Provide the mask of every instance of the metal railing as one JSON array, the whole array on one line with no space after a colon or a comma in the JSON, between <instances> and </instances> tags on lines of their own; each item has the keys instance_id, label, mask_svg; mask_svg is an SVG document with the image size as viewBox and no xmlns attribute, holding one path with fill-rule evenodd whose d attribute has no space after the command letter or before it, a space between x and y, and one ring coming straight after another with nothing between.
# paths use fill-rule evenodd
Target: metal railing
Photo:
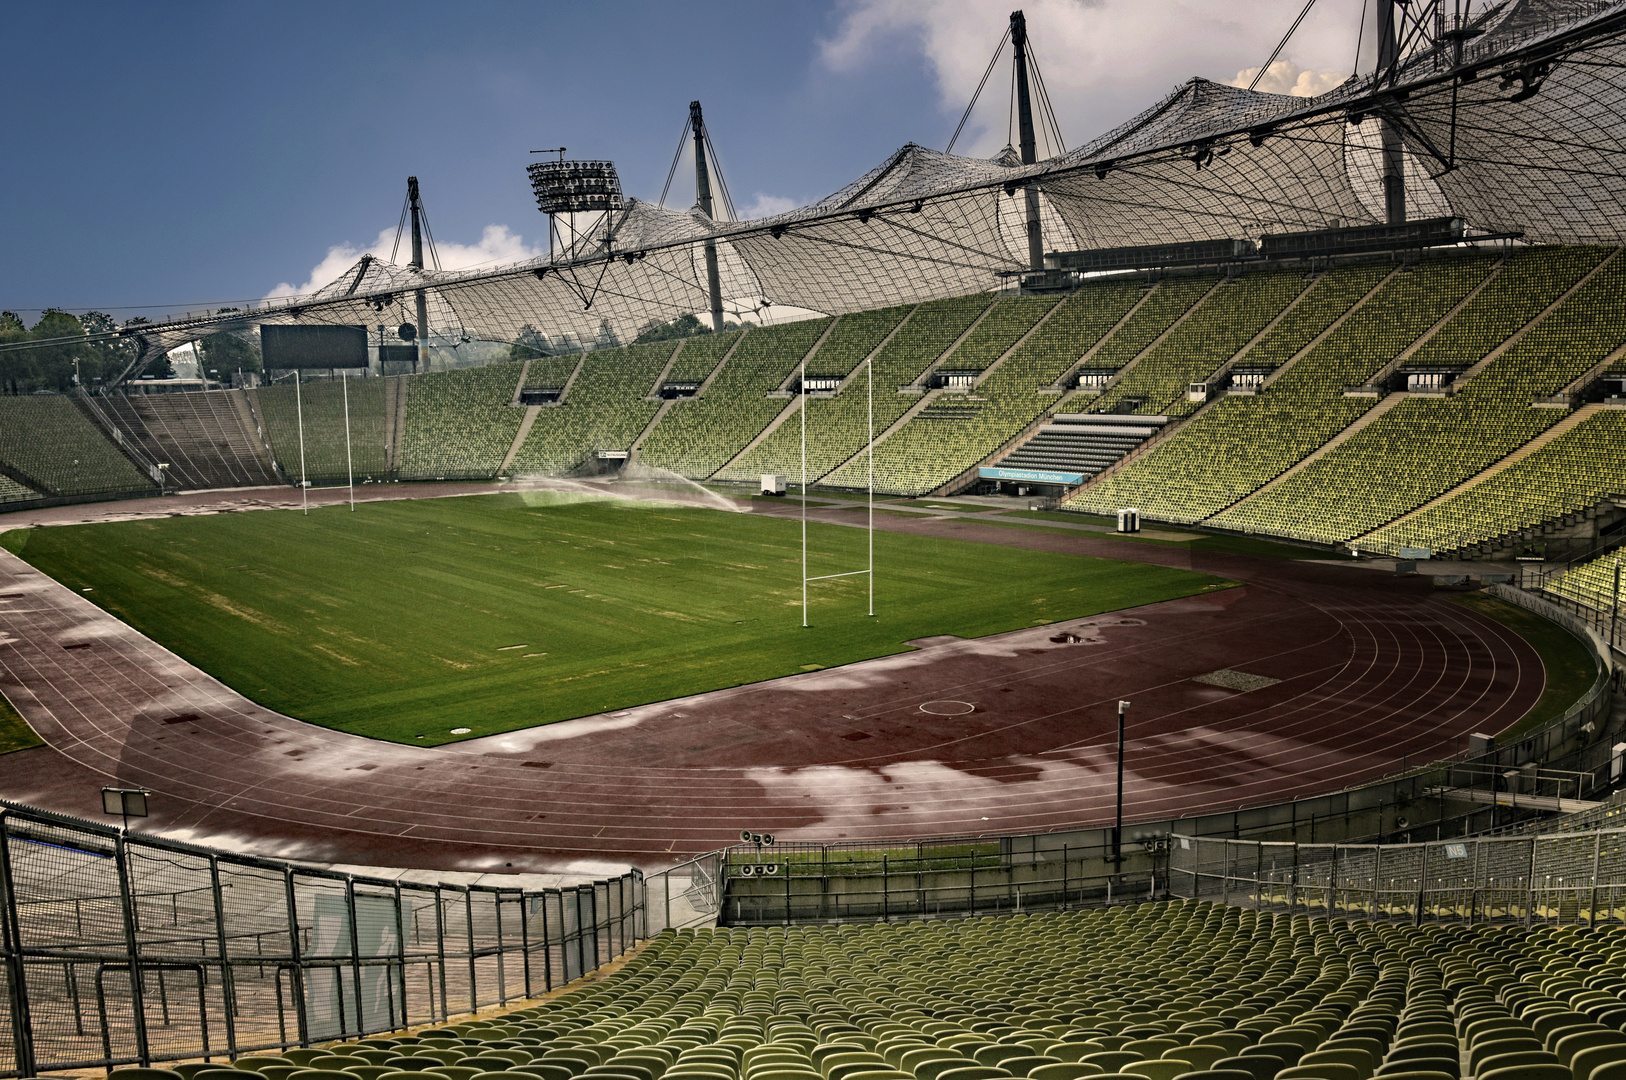
<instances>
[{"instance_id":1,"label":"metal railing","mask_svg":"<svg viewBox=\"0 0 1626 1080\"><path fill-rule=\"evenodd\" d=\"M605 880L530 891L498 884L424 883L368 877L204 849L0 802L0 1052L0 1076L33 1076L40 1072L219 1057L383 1032L531 997L560 986L624 953L648 932L645 877L637 870Z\"/></svg>"},{"instance_id":2,"label":"metal railing","mask_svg":"<svg viewBox=\"0 0 1626 1080\"><path fill-rule=\"evenodd\" d=\"M1015 836L864 843L781 843L768 846L736 846L719 853L726 888L719 921L729 925L905 920L1015 913L1140 902L1157 897L1166 882L1160 868L1164 845L1150 832L1143 844L1141 829L1127 831L1121 861L1113 857L1109 829Z\"/></svg>"},{"instance_id":3,"label":"metal railing","mask_svg":"<svg viewBox=\"0 0 1626 1080\"><path fill-rule=\"evenodd\" d=\"M1626 830L1616 828L1532 836L1481 838L1403 845L1317 845L1173 836L1168 869L1171 895L1277 912L1386 921L1492 923L1531 925L1594 925L1626 919Z\"/></svg>"}]
</instances>

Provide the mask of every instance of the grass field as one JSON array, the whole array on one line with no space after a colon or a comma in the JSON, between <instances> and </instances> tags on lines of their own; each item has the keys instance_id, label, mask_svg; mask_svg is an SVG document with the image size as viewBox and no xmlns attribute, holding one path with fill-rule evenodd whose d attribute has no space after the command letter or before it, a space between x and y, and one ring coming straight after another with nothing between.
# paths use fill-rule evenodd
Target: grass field
<instances>
[{"instance_id":1,"label":"grass field","mask_svg":"<svg viewBox=\"0 0 1626 1080\"><path fill-rule=\"evenodd\" d=\"M40 738L4 697L0 695L0 754L45 745Z\"/></svg>"},{"instance_id":2,"label":"grass field","mask_svg":"<svg viewBox=\"0 0 1626 1080\"><path fill-rule=\"evenodd\" d=\"M1597 666L1591 653L1577 638L1555 623L1484 593L1466 593L1453 600L1499 621L1524 638L1540 655L1546 674L1546 687L1542 696L1526 715L1505 731L1497 734L1503 742L1519 737L1559 718L1591 688L1597 676Z\"/></svg>"},{"instance_id":3,"label":"grass field","mask_svg":"<svg viewBox=\"0 0 1626 1080\"><path fill-rule=\"evenodd\" d=\"M658 504L538 495L493 495L319 509L309 514L273 511L18 530L0 534L0 544L109 611L261 704L304 720L374 738L434 745L902 652L907 640L944 634L975 637L1227 587L1219 578L1161 567L887 533L875 533L877 617L865 617L866 578L849 576L810 586L809 629L801 628L800 527L796 521ZM863 568L864 531L812 524L810 576Z\"/></svg>"}]
</instances>

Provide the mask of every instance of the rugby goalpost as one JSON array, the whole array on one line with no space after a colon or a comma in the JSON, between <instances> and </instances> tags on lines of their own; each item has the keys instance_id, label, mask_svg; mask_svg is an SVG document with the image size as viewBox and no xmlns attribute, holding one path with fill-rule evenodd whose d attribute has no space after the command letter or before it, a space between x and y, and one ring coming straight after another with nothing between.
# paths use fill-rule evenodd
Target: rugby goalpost
<instances>
[{"instance_id":1,"label":"rugby goalpost","mask_svg":"<svg viewBox=\"0 0 1626 1080\"><path fill-rule=\"evenodd\" d=\"M800 397L801 467L802 627L809 628L808 613L808 586L810 582L857 576L868 576L868 617L874 617L874 546L873 542L874 474L873 351L865 360L867 389L867 450L868 458L866 535L867 539L868 564L867 569L809 577L808 572L807 505L808 483L807 454L807 416L810 405L806 376L806 352L800 362L798 393Z\"/></svg>"},{"instance_id":2,"label":"rugby goalpost","mask_svg":"<svg viewBox=\"0 0 1626 1080\"><path fill-rule=\"evenodd\" d=\"M308 496L309 484L306 467L302 406L302 388L299 368L295 369L296 403L296 418L299 440L302 501L302 513L308 517ZM353 460L348 402L348 377L342 379L345 435L350 511L355 512L354 478Z\"/></svg>"}]
</instances>

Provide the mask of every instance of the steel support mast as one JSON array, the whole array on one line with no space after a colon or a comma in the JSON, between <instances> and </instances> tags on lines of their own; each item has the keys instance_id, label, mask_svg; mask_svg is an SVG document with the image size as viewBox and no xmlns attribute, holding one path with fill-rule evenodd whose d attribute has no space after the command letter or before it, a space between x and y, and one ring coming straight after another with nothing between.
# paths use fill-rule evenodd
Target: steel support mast
<instances>
[{"instance_id":1,"label":"steel support mast","mask_svg":"<svg viewBox=\"0 0 1626 1080\"><path fill-rule=\"evenodd\" d=\"M410 208L412 255L409 267L420 272L424 269L421 220L422 210L417 177L408 177L408 199ZM428 366L428 358L426 353L428 332L426 294L424 289L415 290L417 354L425 371ZM418 361L414 362L414 372L419 370Z\"/></svg>"},{"instance_id":2,"label":"steel support mast","mask_svg":"<svg viewBox=\"0 0 1626 1080\"><path fill-rule=\"evenodd\" d=\"M1380 109L1378 115L1381 150L1381 174L1387 223L1391 225L1405 224L1407 215L1405 194L1403 144L1400 128ZM1379 0L1377 13L1378 55L1378 71L1392 80L1398 65L1399 53L1399 38L1396 17L1396 0Z\"/></svg>"},{"instance_id":3,"label":"steel support mast","mask_svg":"<svg viewBox=\"0 0 1626 1080\"><path fill-rule=\"evenodd\" d=\"M1029 165L1036 163L1036 139L1032 112L1027 59L1027 36L1024 12L1019 9L1010 15L1010 34L1014 51L1015 78L1019 127L1019 151L1022 164ZM1043 270L1043 247L1040 222L1039 195L1037 186L1031 183L1024 187L1026 209L1026 229L1031 271L1038 272Z\"/></svg>"},{"instance_id":4,"label":"steel support mast","mask_svg":"<svg viewBox=\"0 0 1626 1080\"><path fill-rule=\"evenodd\" d=\"M707 219L714 219L713 204L707 162L706 138L700 101L692 101L690 105L690 124L694 139L697 201L701 212ZM715 241L709 240L703 245L713 331L720 332L724 329L724 323L717 254Z\"/></svg>"}]
</instances>

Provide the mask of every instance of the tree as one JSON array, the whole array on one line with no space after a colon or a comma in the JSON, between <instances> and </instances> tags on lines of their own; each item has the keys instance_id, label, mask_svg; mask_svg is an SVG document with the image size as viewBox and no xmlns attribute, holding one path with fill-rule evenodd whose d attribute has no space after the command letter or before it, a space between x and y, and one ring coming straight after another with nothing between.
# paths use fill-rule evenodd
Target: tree
<instances>
[{"instance_id":1,"label":"tree","mask_svg":"<svg viewBox=\"0 0 1626 1080\"><path fill-rule=\"evenodd\" d=\"M711 329L694 314L686 314L665 324L653 319L643 326L635 340L637 344L649 342L674 339L710 333Z\"/></svg>"},{"instance_id":2,"label":"tree","mask_svg":"<svg viewBox=\"0 0 1626 1080\"><path fill-rule=\"evenodd\" d=\"M72 339L83 339L85 332L79 319L70 313L56 309L46 309L31 331L30 336L38 342L51 342L32 350L35 370L32 389L53 389L59 392L68 392L72 387L76 360L82 361L93 355L83 342Z\"/></svg>"},{"instance_id":3,"label":"tree","mask_svg":"<svg viewBox=\"0 0 1626 1080\"><path fill-rule=\"evenodd\" d=\"M20 385L31 380L33 373L32 349L0 352L0 391L16 395L20 392ZM26 341L31 336L21 318L15 312L3 311L0 315L0 346Z\"/></svg>"},{"instance_id":4,"label":"tree","mask_svg":"<svg viewBox=\"0 0 1626 1080\"><path fill-rule=\"evenodd\" d=\"M118 375L136 354L136 343L126 338L115 338L103 341L87 342L80 367L81 383L88 388ZM80 317L81 327L88 336L114 333L119 327L113 318L103 313L92 311Z\"/></svg>"}]
</instances>

